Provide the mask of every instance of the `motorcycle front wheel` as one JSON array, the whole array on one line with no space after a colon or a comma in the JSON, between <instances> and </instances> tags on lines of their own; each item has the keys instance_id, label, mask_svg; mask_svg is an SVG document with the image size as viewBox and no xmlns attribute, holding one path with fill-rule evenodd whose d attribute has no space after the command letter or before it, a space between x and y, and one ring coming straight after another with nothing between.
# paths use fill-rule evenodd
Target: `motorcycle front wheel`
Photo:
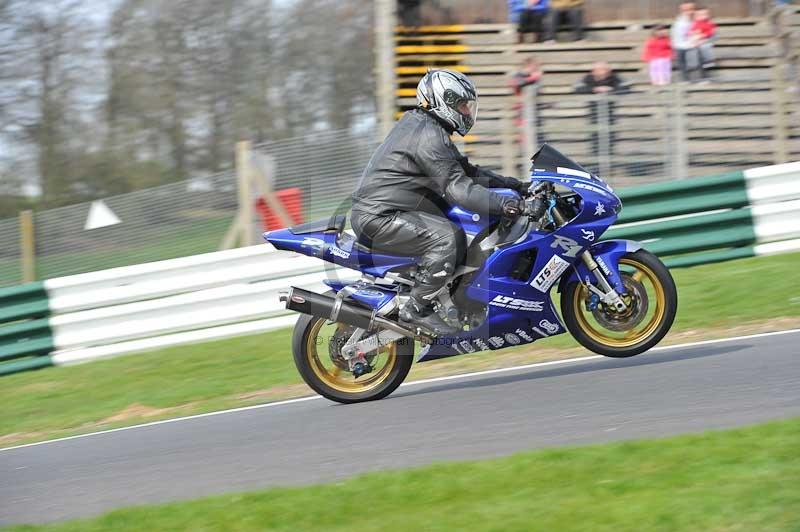
<instances>
[{"instance_id":1,"label":"motorcycle front wheel","mask_svg":"<svg viewBox=\"0 0 800 532\"><path fill-rule=\"evenodd\" d=\"M621 313L615 309L602 303L592 304L590 291L582 283L571 283L563 291L561 297L561 309L565 325L576 340L589 350L608 357L621 358L635 356L655 346L668 332L674 320L677 309L677 290L673 279L668 269L655 255L645 250L639 250L622 256L619 263L620 274L627 293L622 297L628 309Z\"/></svg>"},{"instance_id":2,"label":"motorcycle front wheel","mask_svg":"<svg viewBox=\"0 0 800 532\"><path fill-rule=\"evenodd\" d=\"M303 380L317 393L331 400L341 403L355 403L381 399L393 392L405 379L413 363L414 341L409 338L404 338L380 348L366 356L371 371L356 378L349 368L348 362L341 354L341 349L355 330L354 327L341 323L332 323L325 319L302 314L294 327L292 346L295 364Z\"/></svg>"}]
</instances>

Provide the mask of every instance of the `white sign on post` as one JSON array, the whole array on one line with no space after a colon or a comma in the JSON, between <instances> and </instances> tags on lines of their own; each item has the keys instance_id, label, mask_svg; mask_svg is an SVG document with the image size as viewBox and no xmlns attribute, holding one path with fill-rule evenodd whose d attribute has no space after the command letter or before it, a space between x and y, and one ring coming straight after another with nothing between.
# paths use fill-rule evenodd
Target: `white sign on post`
<instances>
[{"instance_id":1,"label":"white sign on post","mask_svg":"<svg viewBox=\"0 0 800 532\"><path fill-rule=\"evenodd\" d=\"M84 228L84 230L89 230L118 224L122 222L107 205L102 200L92 201Z\"/></svg>"}]
</instances>

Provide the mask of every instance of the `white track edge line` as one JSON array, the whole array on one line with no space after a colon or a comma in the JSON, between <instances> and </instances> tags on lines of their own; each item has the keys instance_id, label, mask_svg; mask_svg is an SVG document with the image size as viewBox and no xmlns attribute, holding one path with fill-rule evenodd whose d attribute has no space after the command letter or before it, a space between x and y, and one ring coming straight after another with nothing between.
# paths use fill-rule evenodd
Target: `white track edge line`
<instances>
[{"instance_id":1,"label":"white track edge line","mask_svg":"<svg viewBox=\"0 0 800 532\"><path fill-rule=\"evenodd\" d=\"M0 449L0 453L13 450L49 444L107 434L183 421L239 412L275 407L314 400L323 398L318 395L308 396L261 404L168 419L88 433L19 445ZM607 358L600 355L589 355L580 357L536 363L505 368L499 368L468 373L417 380L401 384L401 387L447 381L536 368L541 367ZM800 333L800 329L786 330L710 340L656 347L648 351L661 351L766 337Z\"/></svg>"}]
</instances>

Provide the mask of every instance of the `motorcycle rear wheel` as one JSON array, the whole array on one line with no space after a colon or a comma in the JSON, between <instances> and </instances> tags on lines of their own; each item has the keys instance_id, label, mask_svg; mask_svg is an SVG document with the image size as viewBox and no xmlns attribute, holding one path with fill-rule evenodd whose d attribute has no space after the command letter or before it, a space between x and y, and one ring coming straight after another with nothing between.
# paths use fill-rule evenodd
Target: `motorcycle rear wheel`
<instances>
[{"instance_id":1,"label":"motorcycle rear wheel","mask_svg":"<svg viewBox=\"0 0 800 532\"><path fill-rule=\"evenodd\" d=\"M381 348L370 357L371 372L356 378L349 369L337 350L341 343L341 339L348 337L351 327L341 323L334 324L325 319L302 314L294 327L292 346L295 365L306 384L319 394L333 401L346 404L377 400L388 396L404 381L413 363L414 341L408 337Z\"/></svg>"},{"instance_id":2,"label":"motorcycle rear wheel","mask_svg":"<svg viewBox=\"0 0 800 532\"><path fill-rule=\"evenodd\" d=\"M620 260L620 272L628 293L623 299L628 307L626 313L619 313L601 303L593 310L586 307L590 296L588 288L579 283L571 283L563 291L561 297L561 309L565 325L576 340L589 350L608 357L621 358L635 356L653 347L666 335L673 323L677 309L677 289L668 268L653 254L644 249L624 255Z\"/></svg>"}]
</instances>

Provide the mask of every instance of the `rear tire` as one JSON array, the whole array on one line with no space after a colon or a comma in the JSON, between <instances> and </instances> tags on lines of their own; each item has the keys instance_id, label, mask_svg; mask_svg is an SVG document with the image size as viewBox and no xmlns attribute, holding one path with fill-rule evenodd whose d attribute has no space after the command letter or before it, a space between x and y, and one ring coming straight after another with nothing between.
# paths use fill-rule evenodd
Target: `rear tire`
<instances>
[{"instance_id":1,"label":"rear tire","mask_svg":"<svg viewBox=\"0 0 800 532\"><path fill-rule=\"evenodd\" d=\"M404 381L413 363L414 341L408 337L391 344L376 356L374 360L382 360L382 354L386 357L385 364L374 368L373 372L356 379L346 370L336 366L330 369L325 364L332 360L328 351L329 341L321 331L329 320L303 314L296 323L293 334L292 347L295 364L302 378L314 391L330 400L346 404L377 400L388 396ZM340 327L348 327L343 324L335 324Z\"/></svg>"},{"instance_id":2,"label":"rear tire","mask_svg":"<svg viewBox=\"0 0 800 532\"><path fill-rule=\"evenodd\" d=\"M584 307L589 292L581 283L570 283L561 294L561 309L565 325L576 340L589 350L608 357L619 358L632 357L648 350L654 346L667 334L673 323L676 314L678 298L675 283L668 269L654 254L643 249L624 255L620 260L620 268L631 298L628 302L632 316L626 317L605 309L590 311ZM653 317L647 318L644 314L653 308ZM637 309L644 312L641 317L635 314ZM644 325L641 330L635 330L643 321ZM651 287L646 290L645 282ZM603 325L612 325L608 329Z\"/></svg>"}]
</instances>

